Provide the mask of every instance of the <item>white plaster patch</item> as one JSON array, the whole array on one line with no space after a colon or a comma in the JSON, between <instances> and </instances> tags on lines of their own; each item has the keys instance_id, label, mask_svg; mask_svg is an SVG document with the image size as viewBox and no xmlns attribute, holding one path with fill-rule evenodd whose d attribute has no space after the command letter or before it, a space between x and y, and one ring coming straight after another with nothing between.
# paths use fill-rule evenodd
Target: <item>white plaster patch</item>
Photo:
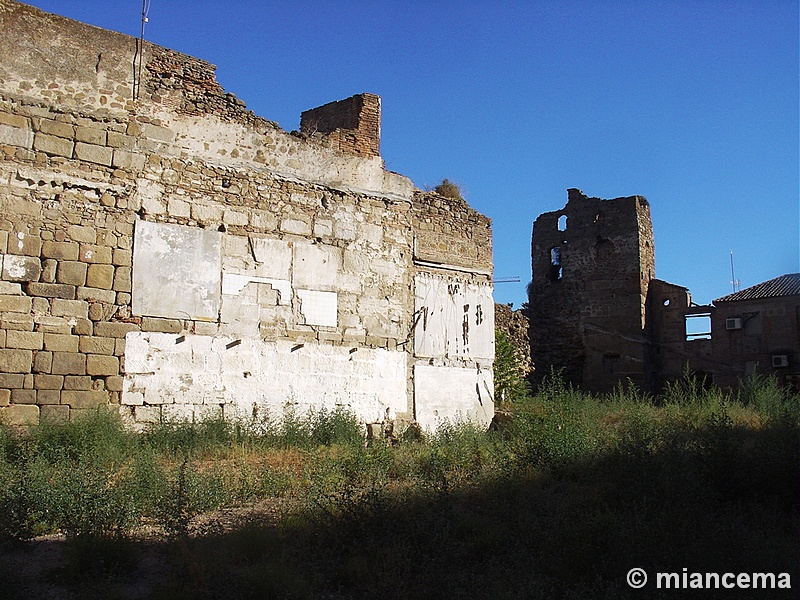
<instances>
[{"instance_id":1,"label":"white plaster patch","mask_svg":"<svg viewBox=\"0 0 800 600\"><path fill-rule=\"evenodd\" d=\"M469 420L488 427L494 415L493 386L493 371L486 369L470 369L451 367L423 365L414 365L414 398L416 419L425 430L435 430L445 419L450 421Z\"/></svg>"},{"instance_id":2,"label":"white plaster patch","mask_svg":"<svg viewBox=\"0 0 800 600\"><path fill-rule=\"evenodd\" d=\"M319 290L337 290L337 281L342 263L342 253L340 248L321 244L314 244L303 242L299 242L294 245L293 268L293 275L292 280L295 287Z\"/></svg>"},{"instance_id":3,"label":"white plaster patch","mask_svg":"<svg viewBox=\"0 0 800 600\"><path fill-rule=\"evenodd\" d=\"M250 236L250 244L255 261L259 263L258 270L259 275L280 280L290 278L292 257L292 243L282 240L262 237Z\"/></svg>"},{"instance_id":4,"label":"white plaster patch","mask_svg":"<svg viewBox=\"0 0 800 600\"><path fill-rule=\"evenodd\" d=\"M297 289L296 291L300 302L300 311L304 318L304 323L308 325L313 325L335 327L337 326L338 303L338 295L334 292L329 292Z\"/></svg>"},{"instance_id":5,"label":"white plaster patch","mask_svg":"<svg viewBox=\"0 0 800 600\"><path fill-rule=\"evenodd\" d=\"M136 221L134 237L132 300L133 314L172 318L217 321L220 303L221 263L221 245L222 233L179 225Z\"/></svg>"},{"instance_id":6,"label":"white plaster patch","mask_svg":"<svg viewBox=\"0 0 800 600\"><path fill-rule=\"evenodd\" d=\"M122 404L142 405L224 405L225 414L248 418L255 414L280 418L287 409L304 416L310 409L347 407L365 422L379 422L407 409L406 387L407 373L407 356L404 352L361 348L354 352L346 347L295 344L289 341L263 342L258 339L241 339L192 335L181 336L152 332L131 332L126 337L125 362L136 370L126 369L122 398Z\"/></svg>"},{"instance_id":7,"label":"white plaster patch","mask_svg":"<svg viewBox=\"0 0 800 600\"><path fill-rule=\"evenodd\" d=\"M416 356L437 358L454 357L494 360L494 306L491 284L471 283L426 273L420 273L415 276L415 308L414 351Z\"/></svg>"},{"instance_id":8,"label":"white plaster patch","mask_svg":"<svg viewBox=\"0 0 800 600\"><path fill-rule=\"evenodd\" d=\"M248 283L264 283L270 285L279 292L279 304L288 306L291 305L291 285L290 281L230 273L223 273L222 280L222 295L238 295Z\"/></svg>"}]
</instances>

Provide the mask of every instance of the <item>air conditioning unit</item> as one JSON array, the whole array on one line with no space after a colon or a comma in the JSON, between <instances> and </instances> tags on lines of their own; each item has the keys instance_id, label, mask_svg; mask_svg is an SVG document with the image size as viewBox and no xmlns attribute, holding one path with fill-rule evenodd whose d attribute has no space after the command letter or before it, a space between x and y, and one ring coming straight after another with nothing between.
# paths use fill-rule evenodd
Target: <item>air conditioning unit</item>
<instances>
[{"instance_id":1,"label":"air conditioning unit","mask_svg":"<svg viewBox=\"0 0 800 600\"><path fill-rule=\"evenodd\" d=\"M742 329L742 318L726 318L726 330L737 330Z\"/></svg>"},{"instance_id":2,"label":"air conditioning unit","mask_svg":"<svg viewBox=\"0 0 800 600\"><path fill-rule=\"evenodd\" d=\"M787 355L772 355L772 367L775 368L788 367L789 363Z\"/></svg>"}]
</instances>

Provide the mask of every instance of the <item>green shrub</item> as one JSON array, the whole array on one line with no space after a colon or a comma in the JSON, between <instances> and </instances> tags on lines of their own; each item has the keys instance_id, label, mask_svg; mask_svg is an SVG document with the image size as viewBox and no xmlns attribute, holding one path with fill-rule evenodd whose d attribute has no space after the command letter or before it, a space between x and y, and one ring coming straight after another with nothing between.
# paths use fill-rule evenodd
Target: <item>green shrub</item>
<instances>
[{"instance_id":1,"label":"green shrub","mask_svg":"<svg viewBox=\"0 0 800 600\"><path fill-rule=\"evenodd\" d=\"M520 350L511 343L505 333L495 329L495 359L493 368L495 397L496 406L501 406L508 401L512 403L523 401L530 398L530 386L527 380L523 365L523 361Z\"/></svg>"}]
</instances>

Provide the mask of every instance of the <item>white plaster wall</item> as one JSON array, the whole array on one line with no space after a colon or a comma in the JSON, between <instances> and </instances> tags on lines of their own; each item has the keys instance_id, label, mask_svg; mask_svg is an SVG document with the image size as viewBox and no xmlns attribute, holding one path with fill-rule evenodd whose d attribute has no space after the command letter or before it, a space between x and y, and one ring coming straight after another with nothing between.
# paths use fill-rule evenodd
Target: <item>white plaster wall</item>
<instances>
[{"instance_id":1,"label":"white plaster wall","mask_svg":"<svg viewBox=\"0 0 800 600\"><path fill-rule=\"evenodd\" d=\"M125 365L126 372L121 403L144 415L153 410L146 405L165 407L165 414L188 417L207 413L222 404L225 416L252 417L254 413L280 418L288 407L301 416L313 408L344 406L350 408L363 422L379 422L406 411L407 356L404 352L361 348L354 351L347 347L294 343L286 341L269 342L253 339L139 332L131 332L126 337Z\"/></svg>"},{"instance_id":2,"label":"white plaster wall","mask_svg":"<svg viewBox=\"0 0 800 600\"><path fill-rule=\"evenodd\" d=\"M491 283L474 283L423 272L415 275L415 318L417 322L414 331L414 352L416 356L434 358L455 357L491 361L494 357L494 306Z\"/></svg>"},{"instance_id":3,"label":"white plaster wall","mask_svg":"<svg viewBox=\"0 0 800 600\"><path fill-rule=\"evenodd\" d=\"M426 365L414 365L414 392L416 419L424 430L435 430L444 418L452 421L469 420L487 427L494 415L493 388L493 378L492 371L488 369L464 368Z\"/></svg>"},{"instance_id":4,"label":"white plaster wall","mask_svg":"<svg viewBox=\"0 0 800 600\"><path fill-rule=\"evenodd\" d=\"M154 223L138 220L135 224L133 258L132 309L134 314L160 317L214 321L218 319L220 302L221 260L221 246L222 236L219 232L172 224Z\"/></svg>"}]
</instances>

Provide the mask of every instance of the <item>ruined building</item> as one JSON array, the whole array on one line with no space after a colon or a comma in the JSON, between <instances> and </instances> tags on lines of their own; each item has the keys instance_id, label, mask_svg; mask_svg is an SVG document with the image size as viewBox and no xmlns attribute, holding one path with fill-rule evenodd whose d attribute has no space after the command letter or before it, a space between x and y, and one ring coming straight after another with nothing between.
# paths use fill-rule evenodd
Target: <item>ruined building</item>
<instances>
[{"instance_id":1,"label":"ruined building","mask_svg":"<svg viewBox=\"0 0 800 600\"><path fill-rule=\"evenodd\" d=\"M800 274L786 275L713 301L712 305L695 305L687 288L656 279L653 229L648 201L640 196L604 200L588 197L577 189L569 189L567 206L560 210L541 214L534 223L532 238L532 280L529 290L529 308L531 351L538 379L554 370L562 372L566 380L587 391L605 392L629 380L642 389L657 393L664 384L681 376L686 366L720 387L734 387L746 374L775 374L781 382L797 389L800 370Z\"/></svg>"},{"instance_id":2,"label":"ruined building","mask_svg":"<svg viewBox=\"0 0 800 600\"><path fill-rule=\"evenodd\" d=\"M588 389L601 390L610 389L619 380L629 378L639 385L649 386L649 343L645 334L647 293L655 268L653 232L648 201L640 196L604 200L586 197L579 189L569 189L567 205L561 210L542 214L534 222L532 240L532 280L529 290L529 310L532 358L539 376L547 375L551 369L562 370L567 380Z\"/></svg>"},{"instance_id":3,"label":"ruined building","mask_svg":"<svg viewBox=\"0 0 800 600\"><path fill-rule=\"evenodd\" d=\"M253 113L215 81L214 65L140 40L59 17L11 0L0 0L0 313L0 418L13 423L35 423L41 418L73 418L79 411L109 406L135 425L166 419L280 416L287 410L348 407L366 424L401 419L434 428L440 418L470 417L487 423L492 417L493 328L491 222L462 201L420 191L406 177L387 171L380 156L380 98L366 93L302 113L301 132L289 133Z\"/></svg>"}]
</instances>

